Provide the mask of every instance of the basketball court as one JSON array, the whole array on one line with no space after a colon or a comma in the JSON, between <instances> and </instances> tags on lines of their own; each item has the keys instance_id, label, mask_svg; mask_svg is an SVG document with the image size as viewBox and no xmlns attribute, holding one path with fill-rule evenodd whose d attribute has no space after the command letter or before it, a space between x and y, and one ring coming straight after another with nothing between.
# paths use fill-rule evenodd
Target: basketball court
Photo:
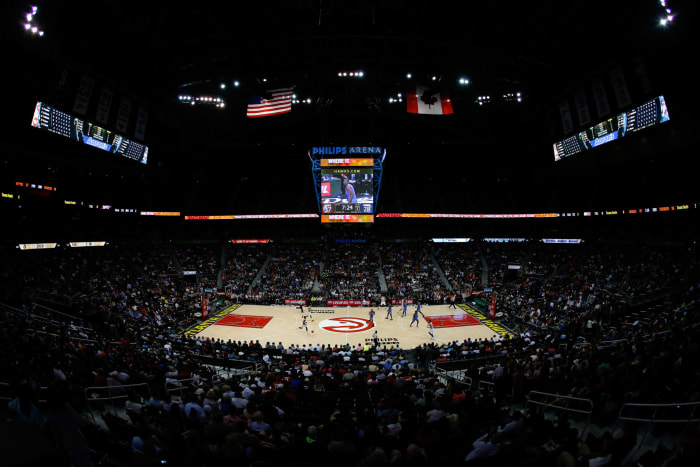
<instances>
[{"instance_id":1,"label":"basketball court","mask_svg":"<svg viewBox=\"0 0 700 467\"><path fill-rule=\"evenodd\" d=\"M393 307L393 320L385 318L387 314L387 307L374 308L374 324L369 319L370 307L311 307L312 320L307 320L308 330L302 329L303 316L298 307L288 306L233 305L215 314L210 318L186 331L184 335L216 339L242 341L259 341L263 346L268 342L277 344L281 342L284 346L317 344L336 345L349 344L353 346L371 341L376 331L381 344L411 348L431 341L427 319L432 321L434 328L434 342L438 344L447 343L457 340L486 338L506 334L508 330L488 319L469 305L462 305L457 309L444 305L422 306L423 317L419 312L419 322L411 324L415 306L409 306L404 318L400 306Z\"/></svg>"}]
</instances>

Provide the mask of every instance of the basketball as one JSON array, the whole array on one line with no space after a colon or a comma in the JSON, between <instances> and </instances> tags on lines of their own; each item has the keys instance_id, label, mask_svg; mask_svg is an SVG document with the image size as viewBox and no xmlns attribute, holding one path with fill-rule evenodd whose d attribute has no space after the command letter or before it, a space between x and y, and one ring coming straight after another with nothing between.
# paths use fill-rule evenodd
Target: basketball
<instances>
[{"instance_id":1,"label":"basketball","mask_svg":"<svg viewBox=\"0 0 700 467\"><path fill-rule=\"evenodd\" d=\"M312 330L311 333L314 333L316 331Z\"/></svg>"}]
</instances>

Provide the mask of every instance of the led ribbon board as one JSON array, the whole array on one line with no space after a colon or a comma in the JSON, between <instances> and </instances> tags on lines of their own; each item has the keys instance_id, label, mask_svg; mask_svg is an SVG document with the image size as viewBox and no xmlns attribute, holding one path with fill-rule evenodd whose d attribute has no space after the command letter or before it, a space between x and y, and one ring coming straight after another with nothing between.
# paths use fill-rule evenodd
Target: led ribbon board
<instances>
[{"instance_id":1,"label":"led ribbon board","mask_svg":"<svg viewBox=\"0 0 700 467\"><path fill-rule=\"evenodd\" d=\"M146 164L148 156L148 146L135 142L113 132L54 108L41 102L37 102L31 124L33 127L52 132L84 144Z\"/></svg>"}]
</instances>

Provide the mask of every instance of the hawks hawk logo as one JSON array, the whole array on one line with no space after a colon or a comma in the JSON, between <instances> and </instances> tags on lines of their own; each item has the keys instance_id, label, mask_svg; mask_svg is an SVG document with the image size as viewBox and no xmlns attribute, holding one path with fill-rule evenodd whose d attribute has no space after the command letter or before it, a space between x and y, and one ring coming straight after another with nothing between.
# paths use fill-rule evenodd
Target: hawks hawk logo
<instances>
[{"instance_id":1,"label":"hawks hawk logo","mask_svg":"<svg viewBox=\"0 0 700 467\"><path fill-rule=\"evenodd\" d=\"M343 333L350 333L366 331L374 327L373 323L367 319L350 317L337 317L324 320L319 325L320 328L328 331Z\"/></svg>"}]
</instances>

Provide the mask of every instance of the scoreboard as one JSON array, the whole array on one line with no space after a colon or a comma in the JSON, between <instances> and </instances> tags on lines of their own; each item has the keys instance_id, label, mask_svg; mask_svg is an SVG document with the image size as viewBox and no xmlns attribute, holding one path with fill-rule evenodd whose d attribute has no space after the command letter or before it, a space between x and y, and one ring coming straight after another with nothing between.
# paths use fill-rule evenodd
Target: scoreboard
<instances>
[{"instance_id":1,"label":"scoreboard","mask_svg":"<svg viewBox=\"0 0 700 467\"><path fill-rule=\"evenodd\" d=\"M555 162L580 152L591 149L623 137L629 134L660 123L666 122L670 119L664 96L659 96L641 105L602 122L579 133L554 144L553 148Z\"/></svg>"},{"instance_id":2,"label":"scoreboard","mask_svg":"<svg viewBox=\"0 0 700 467\"><path fill-rule=\"evenodd\" d=\"M321 159L313 160L313 169L322 223L341 222L349 223L358 222L374 222L376 197L374 190L378 188L381 177L381 160L370 158L340 158L338 159ZM379 177L375 179L375 173L379 170Z\"/></svg>"},{"instance_id":3,"label":"scoreboard","mask_svg":"<svg viewBox=\"0 0 700 467\"><path fill-rule=\"evenodd\" d=\"M128 139L111 131L85 121L41 102L37 102L32 121L32 126L44 130L66 137L78 142L146 164L148 156L148 147L144 145Z\"/></svg>"}]
</instances>

